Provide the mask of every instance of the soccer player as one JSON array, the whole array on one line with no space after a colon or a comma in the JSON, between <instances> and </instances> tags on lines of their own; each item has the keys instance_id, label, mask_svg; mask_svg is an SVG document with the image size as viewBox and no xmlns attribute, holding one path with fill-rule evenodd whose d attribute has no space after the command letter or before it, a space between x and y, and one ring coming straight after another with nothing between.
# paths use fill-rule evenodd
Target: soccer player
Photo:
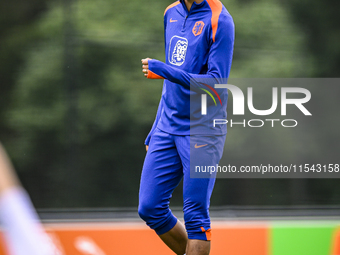
<instances>
[{"instance_id":1,"label":"soccer player","mask_svg":"<svg viewBox=\"0 0 340 255\"><path fill-rule=\"evenodd\" d=\"M51 240L44 231L39 221L35 211L30 201L29 197L21 186L12 166L4 150L0 143L0 223L4 230L4 235L8 250L10 255L61 255L61 253L54 245Z\"/></svg>"},{"instance_id":2,"label":"soccer player","mask_svg":"<svg viewBox=\"0 0 340 255\"><path fill-rule=\"evenodd\" d=\"M166 63L150 58L142 59L142 66L145 77L152 79L164 79L163 90L155 121L151 130L145 141L147 152L144 163L141 178L139 196L139 215L159 236L165 244L177 254L182 255L209 255L211 232L209 213L210 198L216 178L191 178L190 174L191 168L190 160L195 160L198 165L217 165L222 155L226 134L226 125L212 127L211 122L212 118L226 119L227 91L220 89L215 90L212 83L198 82L204 80L220 83L229 77L232 59L234 42L234 26L233 19L221 2L217 0L181 0L175 2L166 8L164 15L165 51ZM209 114L198 120L191 121L190 95L200 93L196 91L204 91L210 95L216 94L222 107L213 107L212 102L208 103ZM183 206L185 226L174 216L169 208L169 201L173 191L183 177Z\"/></svg>"}]
</instances>

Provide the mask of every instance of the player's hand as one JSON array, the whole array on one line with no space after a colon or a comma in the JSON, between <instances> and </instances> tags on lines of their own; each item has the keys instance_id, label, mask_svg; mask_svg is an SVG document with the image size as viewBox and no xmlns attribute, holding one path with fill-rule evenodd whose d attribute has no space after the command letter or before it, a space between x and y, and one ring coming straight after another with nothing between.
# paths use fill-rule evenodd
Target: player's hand
<instances>
[{"instance_id":1,"label":"player's hand","mask_svg":"<svg viewBox=\"0 0 340 255\"><path fill-rule=\"evenodd\" d=\"M148 60L151 60L151 58L146 58L141 60L142 64L142 70L144 74L145 77L149 76L148 75L149 69Z\"/></svg>"},{"instance_id":2,"label":"player's hand","mask_svg":"<svg viewBox=\"0 0 340 255\"><path fill-rule=\"evenodd\" d=\"M147 144L146 147L146 153L148 150L149 146Z\"/></svg>"}]
</instances>

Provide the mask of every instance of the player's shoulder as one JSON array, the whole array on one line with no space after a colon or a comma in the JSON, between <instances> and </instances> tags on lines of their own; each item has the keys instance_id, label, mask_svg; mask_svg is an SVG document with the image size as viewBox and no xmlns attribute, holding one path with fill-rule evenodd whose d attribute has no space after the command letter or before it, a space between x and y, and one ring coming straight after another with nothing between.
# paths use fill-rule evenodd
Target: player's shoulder
<instances>
[{"instance_id":1,"label":"player's shoulder","mask_svg":"<svg viewBox=\"0 0 340 255\"><path fill-rule=\"evenodd\" d=\"M221 12L218 19L218 26L220 31L222 31L226 32L226 30L230 31L232 32L235 28L234 22L232 17L228 10L226 9L224 5L223 4Z\"/></svg>"},{"instance_id":2,"label":"player's shoulder","mask_svg":"<svg viewBox=\"0 0 340 255\"><path fill-rule=\"evenodd\" d=\"M218 20L218 23L216 31L216 40L222 39L223 40L222 38L226 39L229 38L234 38L235 34L235 25L232 17L228 11L224 8L224 9L221 13Z\"/></svg>"},{"instance_id":3,"label":"player's shoulder","mask_svg":"<svg viewBox=\"0 0 340 255\"><path fill-rule=\"evenodd\" d=\"M164 12L164 17L168 11L180 4L180 1L179 0L171 4L166 8Z\"/></svg>"},{"instance_id":4,"label":"player's shoulder","mask_svg":"<svg viewBox=\"0 0 340 255\"><path fill-rule=\"evenodd\" d=\"M219 21L234 23L233 20L232 16L231 15L225 7L223 6L219 19L221 20Z\"/></svg>"},{"instance_id":5,"label":"player's shoulder","mask_svg":"<svg viewBox=\"0 0 340 255\"><path fill-rule=\"evenodd\" d=\"M215 18L215 21L231 22L233 20L231 15L221 1L217 0L206 0L210 8L212 15L212 22Z\"/></svg>"},{"instance_id":6,"label":"player's shoulder","mask_svg":"<svg viewBox=\"0 0 340 255\"><path fill-rule=\"evenodd\" d=\"M218 32L222 32L223 30L223 33L228 31L233 32L235 28L235 25L232 17L229 12L225 9L224 10L226 11L222 11L220 17L219 15L218 24Z\"/></svg>"},{"instance_id":7,"label":"player's shoulder","mask_svg":"<svg viewBox=\"0 0 340 255\"><path fill-rule=\"evenodd\" d=\"M218 0L206 0L210 8L211 12L211 20L212 38L215 43L216 36L219 34L218 38L219 37L223 36L223 34L227 35L231 32L232 34L234 30L234 24L232 16L230 14L223 4Z\"/></svg>"}]
</instances>

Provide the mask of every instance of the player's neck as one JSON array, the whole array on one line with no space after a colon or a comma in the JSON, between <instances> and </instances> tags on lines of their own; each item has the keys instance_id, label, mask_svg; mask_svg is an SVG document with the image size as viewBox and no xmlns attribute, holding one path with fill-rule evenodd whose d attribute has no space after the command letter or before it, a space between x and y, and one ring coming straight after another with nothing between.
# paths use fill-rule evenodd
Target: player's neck
<instances>
[{"instance_id":1,"label":"player's neck","mask_svg":"<svg viewBox=\"0 0 340 255\"><path fill-rule=\"evenodd\" d=\"M184 0L185 3L188 10L189 12L194 1L195 2L198 4L199 4L205 0Z\"/></svg>"}]
</instances>

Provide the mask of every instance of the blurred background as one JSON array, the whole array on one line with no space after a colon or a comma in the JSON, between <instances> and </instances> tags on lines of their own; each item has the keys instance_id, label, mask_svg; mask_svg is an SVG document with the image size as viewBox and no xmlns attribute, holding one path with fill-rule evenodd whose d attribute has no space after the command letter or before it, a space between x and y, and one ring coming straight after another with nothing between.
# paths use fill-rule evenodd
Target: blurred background
<instances>
[{"instance_id":1,"label":"blurred background","mask_svg":"<svg viewBox=\"0 0 340 255\"><path fill-rule=\"evenodd\" d=\"M141 59L146 57L155 58L164 61L163 18L164 10L173 0L126 1L110 0L64 0L14 0L0 2L0 139L8 150L24 186L28 191L36 208L78 208L129 207L136 211L138 200L139 179L145 154L144 141L153 123L162 89L162 80L146 80L141 71ZM236 32L234 57L230 78L287 78L340 77L340 2L335 0L221 0L235 20ZM214 207L233 206L336 206L340 204L340 179L218 179L211 203ZM325 125L310 126L312 135L309 139L328 148L333 154L337 156L338 129L331 129L324 132ZM181 185L176 190L171 202L173 206L182 206ZM235 136L231 149L241 153L248 146L246 142L238 143ZM322 94L317 98L320 105L327 104L328 98ZM338 121L338 111L333 115L326 115L330 122ZM287 136L276 136L277 141L287 144ZM340 94L340 87L331 92L335 99ZM251 143L261 142L261 136L254 137ZM326 162L329 153L319 153ZM284 154L276 153L271 157L284 158ZM310 150L309 144L305 144L301 150ZM306 157L302 159L307 163L313 159ZM251 161L251 153L243 159Z\"/></svg>"}]
</instances>

